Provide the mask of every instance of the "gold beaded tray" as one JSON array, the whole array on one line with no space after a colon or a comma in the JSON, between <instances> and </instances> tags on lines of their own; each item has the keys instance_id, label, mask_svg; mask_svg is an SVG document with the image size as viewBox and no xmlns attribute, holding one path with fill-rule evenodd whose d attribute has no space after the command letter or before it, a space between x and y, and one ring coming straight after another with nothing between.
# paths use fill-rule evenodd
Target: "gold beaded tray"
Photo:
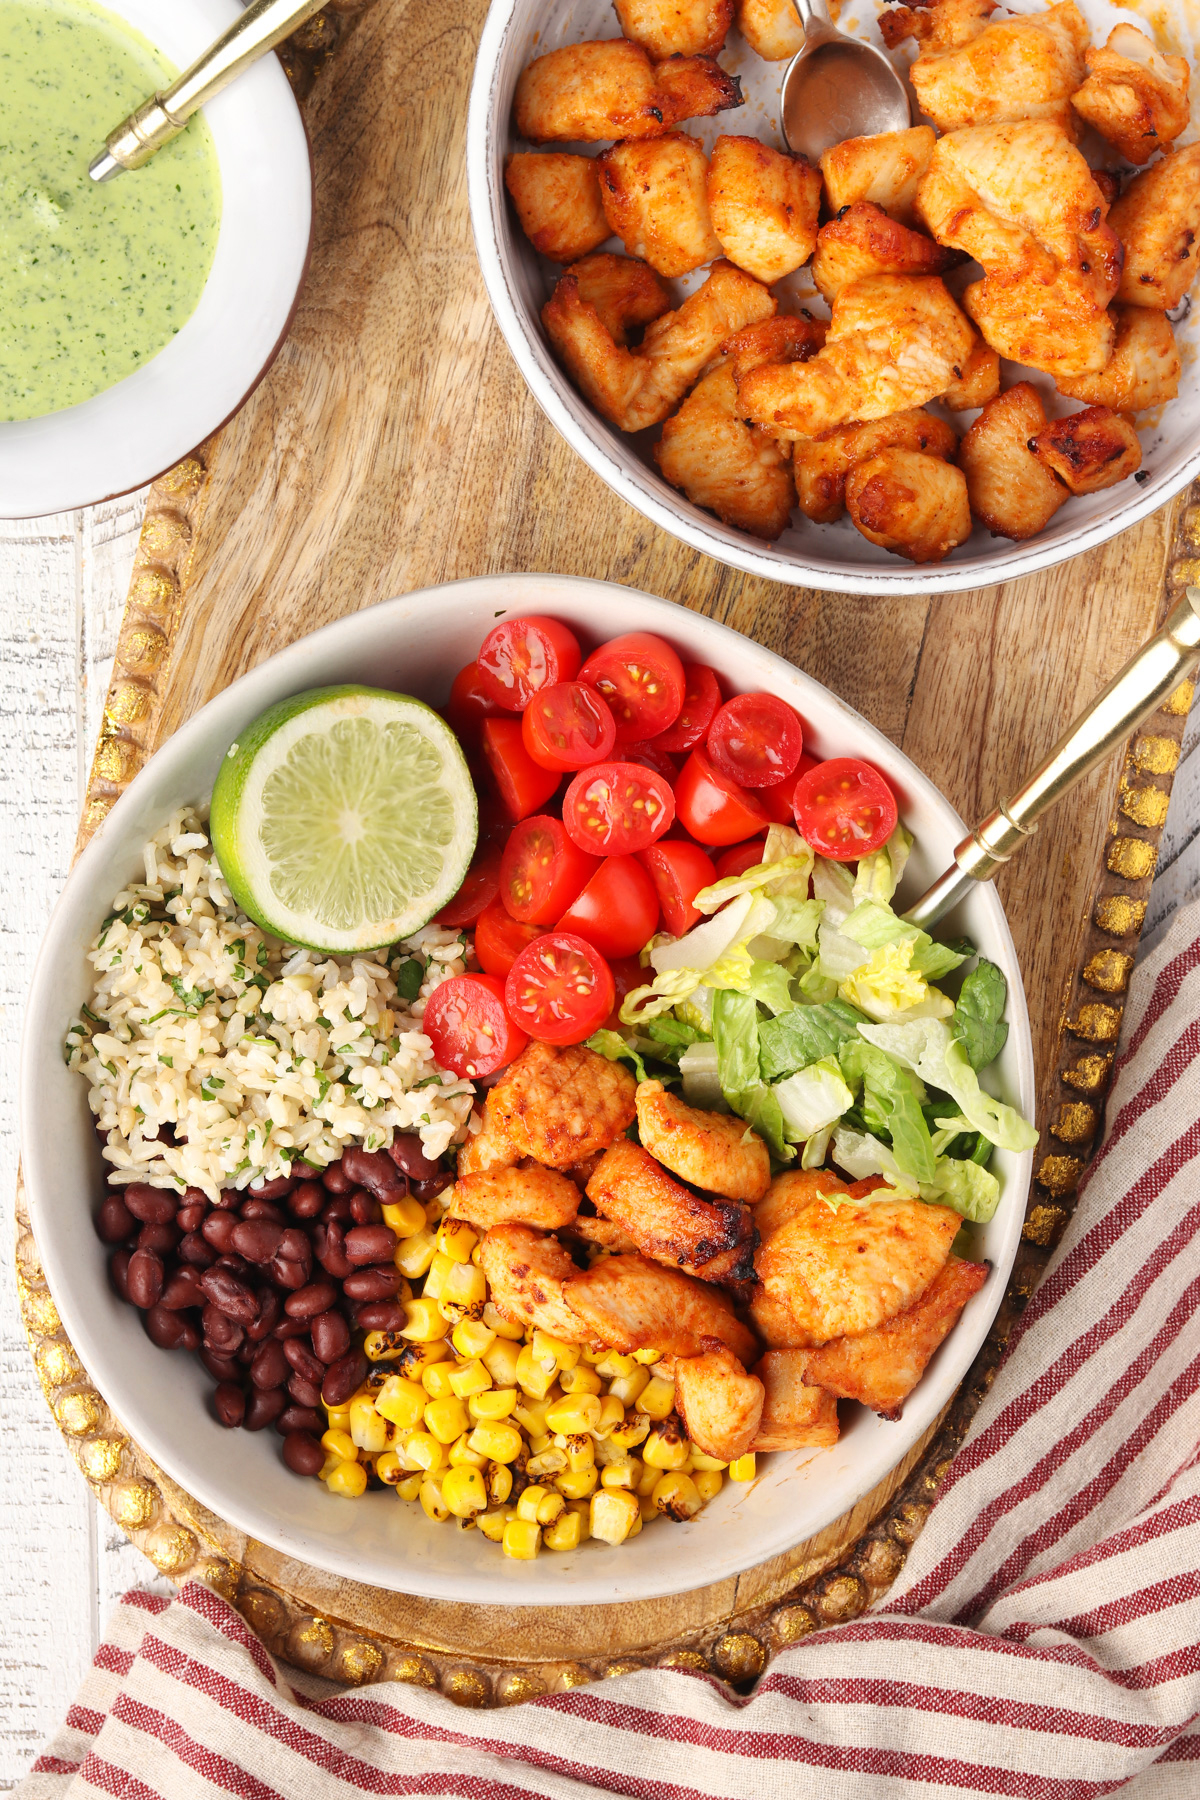
<instances>
[{"instance_id":1,"label":"gold beaded tray","mask_svg":"<svg viewBox=\"0 0 1200 1800\"><path fill-rule=\"evenodd\" d=\"M450 23L439 0L374 0L369 9L318 14L283 53L306 113L318 178L313 262L290 337L270 374L236 420L152 487L81 827L82 843L157 746L198 707L253 664L332 618L410 588L502 569L546 570L626 581L714 616L780 652L855 705L914 759L968 818L990 811L1145 637L1200 564L1200 490L1078 561L1024 581L955 596L872 600L786 588L741 575L692 552L626 508L551 431L527 393L491 320L471 245L462 158L467 92L486 0L465 0ZM1042 1135L1023 1241L1003 1308L967 1382L926 1439L859 1507L814 1539L734 1580L634 1606L497 1609L425 1601L330 1577L247 1539L169 1481L109 1412L65 1338L18 1195L18 1280L23 1317L49 1405L92 1491L163 1574L205 1579L234 1602L279 1656L341 1681L389 1678L439 1687L463 1705L505 1704L649 1663L677 1662L746 1683L784 1643L861 1612L892 1584L1000 1358L1006 1335L1065 1225L1097 1131L1191 691L1181 688L1117 758L1059 807L998 881L1022 964L1033 1029Z\"/></svg>"}]
</instances>

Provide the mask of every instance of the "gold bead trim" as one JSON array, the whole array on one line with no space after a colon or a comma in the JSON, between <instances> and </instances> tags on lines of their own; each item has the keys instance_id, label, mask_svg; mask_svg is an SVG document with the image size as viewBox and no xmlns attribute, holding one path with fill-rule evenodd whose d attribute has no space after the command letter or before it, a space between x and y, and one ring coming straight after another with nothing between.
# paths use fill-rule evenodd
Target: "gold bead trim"
<instances>
[{"instance_id":1,"label":"gold bead trim","mask_svg":"<svg viewBox=\"0 0 1200 1800\"><path fill-rule=\"evenodd\" d=\"M1084 1144L1094 1136L1098 1122L1098 1115L1095 1107L1084 1102L1066 1101L1059 1106L1049 1126L1050 1133L1061 1142L1072 1144Z\"/></svg>"},{"instance_id":2,"label":"gold bead trim","mask_svg":"<svg viewBox=\"0 0 1200 1800\"><path fill-rule=\"evenodd\" d=\"M1085 964L1082 979L1090 987L1106 993L1121 993L1125 991L1134 965L1134 957L1128 953L1111 948L1105 948L1096 952Z\"/></svg>"},{"instance_id":3,"label":"gold bead trim","mask_svg":"<svg viewBox=\"0 0 1200 1800\"><path fill-rule=\"evenodd\" d=\"M1124 894L1101 896L1096 902L1093 913L1093 922L1098 930L1109 935L1124 936L1139 934L1144 921L1147 905L1145 900L1133 900Z\"/></svg>"}]
</instances>

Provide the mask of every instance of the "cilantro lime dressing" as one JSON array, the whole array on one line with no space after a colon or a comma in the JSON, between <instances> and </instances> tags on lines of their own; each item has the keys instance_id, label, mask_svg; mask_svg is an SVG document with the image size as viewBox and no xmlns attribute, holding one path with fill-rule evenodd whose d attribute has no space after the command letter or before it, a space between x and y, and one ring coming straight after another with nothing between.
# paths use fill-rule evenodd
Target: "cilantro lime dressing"
<instances>
[{"instance_id":1,"label":"cilantro lime dressing","mask_svg":"<svg viewBox=\"0 0 1200 1800\"><path fill-rule=\"evenodd\" d=\"M200 115L143 168L98 185L87 174L88 163L120 120L153 91L168 84L177 72L138 32L90 0L0 0L0 422L31 418L85 401L148 362L181 329L198 304L214 255L220 214L220 176L211 137Z\"/></svg>"}]
</instances>

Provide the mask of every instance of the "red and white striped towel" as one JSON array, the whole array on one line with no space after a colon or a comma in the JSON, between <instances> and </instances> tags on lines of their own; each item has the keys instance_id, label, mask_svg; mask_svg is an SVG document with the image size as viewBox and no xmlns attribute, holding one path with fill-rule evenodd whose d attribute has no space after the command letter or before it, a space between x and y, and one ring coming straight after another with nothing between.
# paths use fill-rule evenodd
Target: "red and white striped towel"
<instances>
[{"instance_id":1,"label":"red and white striped towel","mask_svg":"<svg viewBox=\"0 0 1200 1800\"><path fill-rule=\"evenodd\" d=\"M822 1800L889 1800L948 1792L1039 1800L1087 1800L1123 1789L1136 1800L1195 1800L1200 1793L1200 1085L1200 905L1189 907L1134 978L1106 1140L1068 1233L1031 1303L901 1580L880 1611L803 1641L777 1658L748 1701L709 1678L666 1669L640 1672L500 1711L465 1713L440 1694L388 1683L339 1692L275 1663L234 1610L194 1583L173 1602L129 1594L68 1721L18 1792L25 1800L79 1800L102 1795L138 1800L349 1800L356 1795L575 1800L600 1792L660 1800L820 1795Z\"/></svg>"}]
</instances>

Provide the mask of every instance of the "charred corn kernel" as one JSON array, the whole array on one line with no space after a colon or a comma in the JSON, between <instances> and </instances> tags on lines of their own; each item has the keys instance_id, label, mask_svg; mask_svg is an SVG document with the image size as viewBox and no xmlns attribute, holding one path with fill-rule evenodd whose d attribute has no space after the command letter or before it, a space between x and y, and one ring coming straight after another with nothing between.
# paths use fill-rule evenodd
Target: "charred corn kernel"
<instances>
[{"instance_id":1,"label":"charred corn kernel","mask_svg":"<svg viewBox=\"0 0 1200 1800\"><path fill-rule=\"evenodd\" d=\"M535 1483L525 1488L517 1502L517 1518L526 1521L534 1521L540 1525L549 1525L564 1511L565 1501L561 1494L543 1485Z\"/></svg>"},{"instance_id":2,"label":"charred corn kernel","mask_svg":"<svg viewBox=\"0 0 1200 1800\"><path fill-rule=\"evenodd\" d=\"M620 1545L628 1538L636 1522L640 1523L638 1502L630 1493L602 1488L592 1496L590 1504L590 1525L591 1535L610 1545Z\"/></svg>"},{"instance_id":3,"label":"charred corn kernel","mask_svg":"<svg viewBox=\"0 0 1200 1800\"><path fill-rule=\"evenodd\" d=\"M395 1486L401 1479L404 1473L403 1465L399 1456L394 1450L386 1450L375 1459L375 1474L387 1485Z\"/></svg>"},{"instance_id":4,"label":"charred corn kernel","mask_svg":"<svg viewBox=\"0 0 1200 1800\"><path fill-rule=\"evenodd\" d=\"M451 1362L444 1362L430 1365L421 1371L420 1385L428 1399L443 1399L453 1394L451 1379L457 1365Z\"/></svg>"},{"instance_id":5,"label":"charred corn kernel","mask_svg":"<svg viewBox=\"0 0 1200 1800\"><path fill-rule=\"evenodd\" d=\"M625 1461L606 1465L601 1474L601 1482L606 1488L634 1491L644 1471L644 1466L640 1459L631 1457Z\"/></svg>"},{"instance_id":6,"label":"charred corn kernel","mask_svg":"<svg viewBox=\"0 0 1200 1800\"><path fill-rule=\"evenodd\" d=\"M448 1445L469 1428L469 1418L465 1404L457 1397L450 1396L430 1401L424 1409L424 1422L427 1430L442 1444Z\"/></svg>"},{"instance_id":7,"label":"charred corn kernel","mask_svg":"<svg viewBox=\"0 0 1200 1800\"><path fill-rule=\"evenodd\" d=\"M601 1400L593 1393L571 1393L551 1404L546 1410L546 1426L551 1433L587 1433L594 1429L600 1421L601 1411Z\"/></svg>"},{"instance_id":8,"label":"charred corn kernel","mask_svg":"<svg viewBox=\"0 0 1200 1800\"><path fill-rule=\"evenodd\" d=\"M415 1197L406 1195L401 1201L383 1204L381 1209L383 1220L395 1233L399 1240L410 1239L425 1228L426 1222L424 1208Z\"/></svg>"},{"instance_id":9,"label":"charred corn kernel","mask_svg":"<svg viewBox=\"0 0 1200 1800\"><path fill-rule=\"evenodd\" d=\"M585 1365L580 1364L572 1368L562 1370L559 1377L559 1382L565 1394L600 1395L603 1385L597 1371Z\"/></svg>"},{"instance_id":10,"label":"charred corn kernel","mask_svg":"<svg viewBox=\"0 0 1200 1800\"><path fill-rule=\"evenodd\" d=\"M534 1354L543 1362L552 1362L557 1370L572 1370L580 1360L579 1346L565 1342L536 1327L529 1341Z\"/></svg>"},{"instance_id":11,"label":"charred corn kernel","mask_svg":"<svg viewBox=\"0 0 1200 1800\"><path fill-rule=\"evenodd\" d=\"M409 1501L415 1501L419 1499L420 1490L426 1478L423 1471L405 1473L402 1478L396 1485L396 1493L399 1498Z\"/></svg>"},{"instance_id":12,"label":"charred corn kernel","mask_svg":"<svg viewBox=\"0 0 1200 1800\"><path fill-rule=\"evenodd\" d=\"M592 1344L581 1346L581 1361L592 1367L609 1353L606 1346Z\"/></svg>"},{"instance_id":13,"label":"charred corn kernel","mask_svg":"<svg viewBox=\"0 0 1200 1800\"><path fill-rule=\"evenodd\" d=\"M599 1415L596 1424L591 1428L599 1435L607 1435L615 1428L623 1424L625 1417L625 1410L621 1402L612 1395L606 1395L601 1399Z\"/></svg>"},{"instance_id":14,"label":"charred corn kernel","mask_svg":"<svg viewBox=\"0 0 1200 1800\"><path fill-rule=\"evenodd\" d=\"M432 1232L423 1226L416 1233L401 1239L393 1255L393 1263L410 1282L427 1275L436 1253L436 1240Z\"/></svg>"},{"instance_id":15,"label":"charred corn kernel","mask_svg":"<svg viewBox=\"0 0 1200 1800\"><path fill-rule=\"evenodd\" d=\"M543 1541L546 1548L553 1551L569 1551L577 1548L582 1540L582 1522L578 1513L565 1511L543 1531Z\"/></svg>"},{"instance_id":16,"label":"charred corn kernel","mask_svg":"<svg viewBox=\"0 0 1200 1800\"><path fill-rule=\"evenodd\" d=\"M358 1456L358 1448L349 1432L343 1429L330 1429L325 1432L320 1441L327 1454L344 1461L355 1462ZM347 1423L349 1423L348 1408L347 1410Z\"/></svg>"},{"instance_id":17,"label":"charred corn kernel","mask_svg":"<svg viewBox=\"0 0 1200 1800\"><path fill-rule=\"evenodd\" d=\"M555 1486L566 1499L584 1499L596 1490L599 1480L599 1471L593 1466L582 1470L567 1469L554 1477Z\"/></svg>"},{"instance_id":18,"label":"charred corn kernel","mask_svg":"<svg viewBox=\"0 0 1200 1800\"><path fill-rule=\"evenodd\" d=\"M488 1460L486 1456L471 1447L468 1433L463 1433L450 1448L448 1460L451 1466L469 1465L479 1468L485 1467Z\"/></svg>"},{"instance_id":19,"label":"charred corn kernel","mask_svg":"<svg viewBox=\"0 0 1200 1800\"><path fill-rule=\"evenodd\" d=\"M673 1381L669 1381L658 1375L653 1375L638 1398L638 1409L654 1420L665 1420L675 1408L675 1391Z\"/></svg>"},{"instance_id":20,"label":"charred corn kernel","mask_svg":"<svg viewBox=\"0 0 1200 1800\"><path fill-rule=\"evenodd\" d=\"M696 1470L715 1471L723 1471L728 1467L727 1463L709 1456L701 1451L693 1444L691 1450L692 1467Z\"/></svg>"},{"instance_id":21,"label":"charred corn kernel","mask_svg":"<svg viewBox=\"0 0 1200 1800\"><path fill-rule=\"evenodd\" d=\"M325 1410L329 1429L333 1429L347 1431L349 1426L349 1401L337 1407L325 1406Z\"/></svg>"},{"instance_id":22,"label":"charred corn kernel","mask_svg":"<svg viewBox=\"0 0 1200 1800\"><path fill-rule=\"evenodd\" d=\"M595 1445L590 1435L585 1432L567 1434L558 1446L566 1451L568 1468L575 1472L595 1467Z\"/></svg>"},{"instance_id":23,"label":"charred corn kernel","mask_svg":"<svg viewBox=\"0 0 1200 1800\"><path fill-rule=\"evenodd\" d=\"M487 1509L488 1497L482 1473L478 1468L465 1463L451 1467L442 1479L441 1490L443 1501L452 1513L459 1517L470 1517Z\"/></svg>"},{"instance_id":24,"label":"charred corn kernel","mask_svg":"<svg viewBox=\"0 0 1200 1800\"><path fill-rule=\"evenodd\" d=\"M553 1523L564 1511L566 1502L562 1494L556 1490L545 1491L537 1509L537 1522L544 1527Z\"/></svg>"},{"instance_id":25,"label":"charred corn kernel","mask_svg":"<svg viewBox=\"0 0 1200 1800\"><path fill-rule=\"evenodd\" d=\"M543 1399L536 1399L530 1396L522 1396L514 1410L513 1417L532 1437L546 1434L546 1413L549 1402Z\"/></svg>"},{"instance_id":26,"label":"charred corn kernel","mask_svg":"<svg viewBox=\"0 0 1200 1800\"><path fill-rule=\"evenodd\" d=\"M339 1461L325 1480L330 1491L342 1497L359 1498L365 1490L367 1485L367 1471L360 1463L349 1461Z\"/></svg>"},{"instance_id":27,"label":"charred corn kernel","mask_svg":"<svg viewBox=\"0 0 1200 1800\"><path fill-rule=\"evenodd\" d=\"M448 1209L449 1201L448 1190L443 1193L432 1197L424 1205L426 1218L432 1230L436 1231L443 1217Z\"/></svg>"},{"instance_id":28,"label":"charred corn kernel","mask_svg":"<svg viewBox=\"0 0 1200 1800\"><path fill-rule=\"evenodd\" d=\"M429 1342L445 1336L446 1323L438 1309L436 1301L422 1295L406 1303L405 1308L406 1321L401 1333L406 1337L421 1342Z\"/></svg>"},{"instance_id":29,"label":"charred corn kernel","mask_svg":"<svg viewBox=\"0 0 1200 1800\"><path fill-rule=\"evenodd\" d=\"M447 1452L444 1444L428 1432L416 1432L411 1435L404 1446L405 1458L414 1469L419 1469L428 1474L440 1470L447 1463Z\"/></svg>"},{"instance_id":30,"label":"charred corn kernel","mask_svg":"<svg viewBox=\"0 0 1200 1800\"><path fill-rule=\"evenodd\" d=\"M486 1466L484 1477L490 1503L494 1506L503 1506L511 1496L513 1481L512 1470L502 1462L491 1461Z\"/></svg>"},{"instance_id":31,"label":"charred corn kernel","mask_svg":"<svg viewBox=\"0 0 1200 1800\"><path fill-rule=\"evenodd\" d=\"M691 1476L678 1470L662 1475L652 1492L651 1497L657 1510L678 1523L695 1515L701 1508L703 1500Z\"/></svg>"},{"instance_id":32,"label":"charred corn kernel","mask_svg":"<svg viewBox=\"0 0 1200 1800\"><path fill-rule=\"evenodd\" d=\"M506 1524L506 1518L503 1510L496 1509L477 1515L476 1520L477 1527L486 1538L493 1542L502 1542Z\"/></svg>"},{"instance_id":33,"label":"charred corn kernel","mask_svg":"<svg viewBox=\"0 0 1200 1800\"><path fill-rule=\"evenodd\" d=\"M508 1464L520 1454L522 1447L521 1434L514 1425L501 1421L478 1423L471 1432L468 1440L471 1448L495 1463Z\"/></svg>"},{"instance_id":34,"label":"charred corn kernel","mask_svg":"<svg viewBox=\"0 0 1200 1800\"><path fill-rule=\"evenodd\" d=\"M423 1510L430 1519L439 1522L445 1522L450 1517L450 1510L443 1495L439 1482L428 1477L421 1484L418 1497Z\"/></svg>"},{"instance_id":35,"label":"charred corn kernel","mask_svg":"<svg viewBox=\"0 0 1200 1800\"><path fill-rule=\"evenodd\" d=\"M450 1357L451 1351L449 1343L443 1338L423 1343L408 1342L395 1373L418 1383L425 1368Z\"/></svg>"},{"instance_id":36,"label":"charred corn kernel","mask_svg":"<svg viewBox=\"0 0 1200 1800\"><path fill-rule=\"evenodd\" d=\"M478 1308L480 1316L487 1297L487 1283L482 1269L468 1262L455 1262L451 1261L438 1297L443 1307Z\"/></svg>"},{"instance_id":37,"label":"charred corn kernel","mask_svg":"<svg viewBox=\"0 0 1200 1800\"><path fill-rule=\"evenodd\" d=\"M724 1475L720 1470L710 1469L695 1469L691 1478L700 1496L702 1504L706 1504L720 1492L724 1482Z\"/></svg>"},{"instance_id":38,"label":"charred corn kernel","mask_svg":"<svg viewBox=\"0 0 1200 1800\"><path fill-rule=\"evenodd\" d=\"M644 1348L633 1352L634 1359L638 1364L652 1365L661 1360L662 1352L656 1349Z\"/></svg>"},{"instance_id":39,"label":"charred corn kernel","mask_svg":"<svg viewBox=\"0 0 1200 1800\"><path fill-rule=\"evenodd\" d=\"M496 1340L496 1333L481 1320L463 1319L455 1327L451 1335L451 1342L456 1352L466 1360L481 1358Z\"/></svg>"},{"instance_id":40,"label":"charred corn kernel","mask_svg":"<svg viewBox=\"0 0 1200 1800\"><path fill-rule=\"evenodd\" d=\"M536 1455L550 1448L553 1443L553 1439L549 1434L530 1435L529 1442L530 1453Z\"/></svg>"},{"instance_id":41,"label":"charred corn kernel","mask_svg":"<svg viewBox=\"0 0 1200 1800\"><path fill-rule=\"evenodd\" d=\"M389 1421L378 1412L372 1399L359 1396L352 1400L350 1408L351 1420L350 1434L358 1449L371 1453L378 1453L387 1449L389 1444Z\"/></svg>"},{"instance_id":42,"label":"charred corn kernel","mask_svg":"<svg viewBox=\"0 0 1200 1800\"><path fill-rule=\"evenodd\" d=\"M660 1515L653 1497L653 1489L646 1493L638 1495L639 1515L642 1522L655 1520Z\"/></svg>"},{"instance_id":43,"label":"charred corn kernel","mask_svg":"<svg viewBox=\"0 0 1200 1800\"><path fill-rule=\"evenodd\" d=\"M476 1359L451 1370L449 1378L451 1390L458 1398L465 1399L490 1389L492 1385L492 1379L481 1360Z\"/></svg>"},{"instance_id":44,"label":"charred corn kernel","mask_svg":"<svg viewBox=\"0 0 1200 1800\"><path fill-rule=\"evenodd\" d=\"M426 1298L437 1299L441 1297L449 1271L453 1265L452 1260L445 1252L439 1249L435 1252L427 1272L422 1292Z\"/></svg>"},{"instance_id":45,"label":"charred corn kernel","mask_svg":"<svg viewBox=\"0 0 1200 1800\"><path fill-rule=\"evenodd\" d=\"M590 1521L590 1498L576 1501L568 1500L565 1512L577 1516L580 1521L580 1542L585 1541L591 1536Z\"/></svg>"},{"instance_id":46,"label":"charred corn kernel","mask_svg":"<svg viewBox=\"0 0 1200 1800\"><path fill-rule=\"evenodd\" d=\"M690 1446L676 1424L664 1424L650 1433L642 1450L642 1456L645 1463L660 1470L679 1470L688 1459Z\"/></svg>"},{"instance_id":47,"label":"charred corn kernel","mask_svg":"<svg viewBox=\"0 0 1200 1800\"><path fill-rule=\"evenodd\" d=\"M611 1349L595 1364L596 1374L609 1380L631 1374L638 1365L632 1356Z\"/></svg>"},{"instance_id":48,"label":"charred corn kernel","mask_svg":"<svg viewBox=\"0 0 1200 1800\"><path fill-rule=\"evenodd\" d=\"M627 1373L616 1377L610 1382L609 1393L621 1402L624 1407L633 1407L638 1401L652 1379L647 1369L631 1361L631 1370Z\"/></svg>"},{"instance_id":49,"label":"charred corn kernel","mask_svg":"<svg viewBox=\"0 0 1200 1800\"><path fill-rule=\"evenodd\" d=\"M728 1467L728 1475L731 1480L741 1482L753 1481L756 1471L754 1452L750 1452L730 1463Z\"/></svg>"},{"instance_id":50,"label":"charred corn kernel","mask_svg":"<svg viewBox=\"0 0 1200 1800\"><path fill-rule=\"evenodd\" d=\"M554 1477L567 1470L567 1456L564 1450L551 1443L545 1450L530 1457L527 1462L526 1473L532 1480L540 1481L545 1477Z\"/></svg>"},{"instance_id":51,"label":"charred corn kernel","mask_svg":"<svg viewBox=\"0 0 1200 1800\"><path fill-rule=\"evenodd\" d=\"M497 1336L492 1344L482 1353L480 1358L497 1388L515 1389L517 1382L517 1369L520 1347L514 1342ZM461 1324L455 1331L462 1329Z\"/></svg>"},{"instance_id":52,"label":"charred corn kernel","mask_svg":"<svg viewBox=\"0 0 1200 1800\"><path fill-rule=\"evenodd\" d=\"M516 1381L523 1391L532 1398L540 1400L545 1398L554 1382L556 1370L547 1367L535 1357L531 1346L526 1345L519 1352L516 1368Z\"/></svg>"},{"instance_id":53,"label":"charred corn kernel","mask_svg":"<svg viewBox=\"0 0 1200 1800\"><path fill-rule=\"evenodd\" d=\"M476 1421L504 1419L512 1413L519 1397L517 1389L511 1387L502 1389L492 1388L469 1396L468 1409L471 1418Z\"/></svg>"},{"instance_id":54,"label":"charred corn kernel","mask_svg":"<svg viewBox=\"0 0 1200 1800\"><path fill-rule=\"evenodd\" d=\"M636 1480L634 1490L641 1498L648 1498L661 1475L662 1471L656 1467L643 1462L639 1465L641 1471Z\"/></svg>"},{"instance_id":55,"label":"charred corn kernel","mask_svg":"<svg viewBox=\"0 0 1200 1800\"><path fill-rule=\"evenodd\" d=\"M494 1331L499 1339L520 1343L526 1334L524 1326L505 1317L494 1304L489 1301L484 1306L482 1322Z\"/></svg>"},{"instance_id":56,"label":"charred corn kernel","mask_svg":"<svg viewBox=\"0 0 1200 1800\"><path fill-rule=\"evenodd\" d=\"M501 1540L504 1554L517 1560L533 1560L541 1548L541 1529L535 1521L520 1517L510 1519L505 1523Z\"/></svg>"},{"instance_id":57,"label":"charred corn kernel","mask_svg":"<svg viewBox=\"0 0 1200 1800\"><path fill-rule=\"evenodd\" d=\"M400 1333L376 1330L366 1333L363 1345L364 1354L373 1362L384 1362L397 1359L403 1355L407 1346ZM409 1298L410 1294L405 1294L403 1298Z\"/></svg>"},{"instance_id":58,"label":"charred corn kernel","mask_svg":"<svg viewBox=\"0 0 1200 1800\"><path fill-rule=\"evenodd\" d=\"M437 1234L438 1251L456 1262L467 1263L480 1240L478 1234L467 1220L452 1216L444 1216L441 1221Z\"/></svg>"},{"instance_id":59,"label":"charred corn kernel","mask_svg":"<svg viewBox=\"0 0 1200 1800\"><path fill-rule=\"evenodd\" d=\"M614 1426L609 1436L608 1442L614 1449L627 1450L642 1443L650 1432L650 1421L645 1414L638 1412L626 1416L622 1422Z\"/></svg>"}]
</instances>

